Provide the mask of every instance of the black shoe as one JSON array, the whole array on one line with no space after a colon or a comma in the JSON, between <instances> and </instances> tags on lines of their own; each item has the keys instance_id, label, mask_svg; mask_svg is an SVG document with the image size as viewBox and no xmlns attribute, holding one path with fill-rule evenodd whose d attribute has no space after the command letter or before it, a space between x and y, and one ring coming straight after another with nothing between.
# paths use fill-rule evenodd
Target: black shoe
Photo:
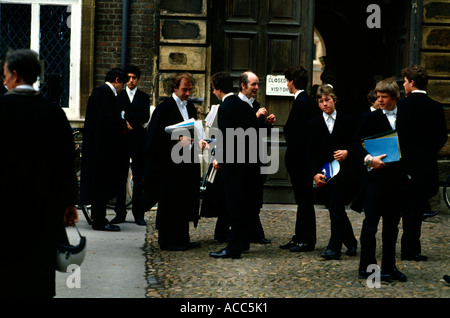
<instances>
[{"instance_id":1,"label":"black shoe","mask_svg":"<svg viewBox=\"0 0 450 318\"><path fill-rule=\"evenodd\" d=\"M299 243L289 249L292 252L304 252L313 251L314 249L314 245L311 245L303 243Z\"/></svg>"},{"instance_id":2,"label":"black shoe","mask_svg":"<svg viewBox=\"0 0 450 318\"><path fill-rule=\"evenodd\" d=\"M443 277L443 281L446 286L450 286L450 276L448 275L444 275Z\"/></svg>"},{"instance_id":3,"label":"black shoe","mask_svg":"<svg viewBox=\"0 0 450 318\"><path fill-rule=\"evenodd\" d=\"M390 281L397 280L402 282L406 282L407 280L407 276L399 271L397 268L394 268L393 270L389 272L381 271L380 278L381 276L381 281L392 282Z\"/></svg>"},{"instance_id":4,"label":"black shoe","mask_svg":"<svg viewBox=\"0 0 450 318\"><path fill-rule=\"evenodd\" d=\"M368 277L374 273L370 273L364 270L359 270L358 273L358 279L365 279L370 278Z\"/></svg>"},{"instance_id":5,"label":"black shoe","mask_svg":"<svg viewBox=\"0 0 450 318\"><path fill-rule=\"evenodd\" d=\"M126 219L126 215L117 215L109 222L112 224L117 224L124 223Z\"/></svg>"},{"instance_id":6,"label":"black shoe","mask_svg":"<svg viewBox=\"0 0 450 318\"><path fill-rule=\"evenodd\" d=\"M296 246L299 243L297 242L296 242L291 239L287 244L281 245L280 244L279 248L284 249L289 249Z\"/></svg>"},{"instance_id":7,"label":"black shoe","mask_svg":"<svg viewBox=\"0 0 450 318\"><path fill-rule=\"evenodd\" d=\"M189 242L188 244L188 248L190 249L200 247L200 243L196 242Z\"/></svg>"},{"instance_id":8,"label":"black shoe","mask_svg":"<svg viewBox=\"0 0 450 318\"><path fill-rule=\"evenodd\" d=\"M135 222L137 225L141 225L142 226L147 225L144 219L142 218L135 218Z\"/></svg>"},{"instance_id":9,"label":"black shoe","mask_svg":"<svg viewBox=\"0 0 450 318\"><path fill-rule=\"evenodd\" d=\"M329 249L327 249L327 250L321 253L321 257L322 257L328 260L335 259L335 260L339 260L341 255L341 252L339 252Z\"/></svg>"},{"instance_id":10,"label":"black shoe","mask_svg":"<svg viewBox=\"0 0 450 318\"><path fill-rule=\"evenodd\" d=\"M439 214L440 212L440 210L435 210L437 211L424 213L422 215L423 220L425 220L425 219L433 217Z\"/></svg>"},{"instance_id":11,"label":"black shoe","mask_svg":"<svg viewBox=\"0 0 450 318\"><path fill-rule=\"evenodd\" d=\"M212 252L208 255L214 258L229 258L236 259L240 258L240 253L238 252L231 252L226 248L223 249L217 252Z\"/></svg>"},{"instance_id":12,"label":"black shoe","mask_svg":"<svg viewBox=\"0 0 450 318\"><path fill-rule=\"evenodd\" d=\"M409 255L411 256L405 255L406 256L402 255L401 258L402 260L406 260L419 261L427 261L429 257L418 254L414 254L416 255Z\"/></svg>"},{"instance_id":13,"label":"black shoe","mask_svg":"<svg viewBox=\"0 0 450 318\"><path fill-rule=\"evenodd\" d=\"M161 250L176 251L187 251L188 249L188 247L187 246L171 245L161 245L160 248Z\"/></svg>"},{"instance_id":14,"label":"black shoe","mask_svg":"<svg viewBox=\"0 0 450 318\"><path fill-rule=\"evenodd\" d=\"M357 247L356 246L354 247L349 247L345 253L346 255L351 256L356 256Z\"/></svg>"},{"instance_id":15,"label":"black shoe","mask_svg":"<svg viewBox=\"0 0 450 318\"><path fill-rule=\"evenodd\" d=\"M270 240L263 238L262 239L253 241L250 243L261 244L270 244L271 242Z\"/></svg>"},{"instance_id":16,"label":"black shoe","mask_svg":"<svg viewBox=\"0 0 450 318\"><path fill-rule=\"evenodd\" d=\"M94 231L95 230L108 231L116 231L116 232L121 230L119 226L108 223L108 224L101 226L93 226Z\"/></svg>"}]
</instances>

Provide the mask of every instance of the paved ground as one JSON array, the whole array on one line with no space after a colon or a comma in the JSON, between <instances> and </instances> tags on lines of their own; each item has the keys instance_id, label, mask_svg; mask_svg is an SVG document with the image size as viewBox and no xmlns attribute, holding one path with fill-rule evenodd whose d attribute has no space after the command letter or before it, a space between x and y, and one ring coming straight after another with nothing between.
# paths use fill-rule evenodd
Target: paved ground
<instances>
[{"instance_id":1,"label":"paved ground","mask_svg":"<svg viewBox=\"0 0 450 318\"><path fill-rule=\"evenodd\" d=\"M315 252L295 253L279 249L278 245L286 243L291 237L294 229L295 210L293 206L266 206L261 212L261 219L268 239L273 243L268 245L252 244L249 252L243 254L241 259L212 259L208 252L220 250L224 245L213 241L215 218L201 219L197 228L191 228L191 240L201 243L201 247L183 252L160 251L157 244L157 232L154 228L156 211L146 213L147 227L134 224L130 212L126 223L121 224L122 231L115 233L93 231L80 213L79 230L87 237L88 247L86 258L81 268L80 288L68 288L67 283L71 273L57 273L57 298L141 298L164 299L193 300L251 298L262 300L269 298L293 299L372 298L450 298L450 288L441 281L443 274L450 274L449 246L450 234L449 229L450 215L446 214L437 216L424 223L422 236L423 254L429 256L428 262L397 261L398 268L408 276L408 282L381 283L381 288L369 288L364 280L356 279L359 260L359 246L357 257L343 256L341 260L324 261L319 254L324 250L330 234L328 212L317 206L317 243ZM355 235L359 238L363 215L349 210L349 216L354 227Z\"/></svg>"},{"instance_id":2,"label":"paved ground","mask_svg":"<svg viewBox=\"0 0 450 318\"><path fill-rule=\"evenodd\" d=\"M81 211L79 211L79 221L77 226L82 235L86 236L87 242L87 251L85 259L80 269L79 289L76 285L78 279L71 273L56 272L56 298L145 298L145 291L148 285L145 274L145 253L142 248L145 242L146 226L139 226L134 223L130 212L127 216L127 223L120 224L122 231L115 232L94 231L87 223ZM79 239L74 228L68 227L69 240L73 244L77 243ZM108 218L113 219L115 212L108 210Z\"/></svg>"},{"instance_id":3,"label":"paved ground","mask_svg":"<svg viewBox=\"0 0 450 318\"><path fill-rule=\"evenodd\" d=\"M397 267L408 276L408 282L381 283L381 288L368 288L365 280L358 280L357 273L359 258L359 247L357 257L343 256L341 260L327 261L320 257L320 252L324 250L330 235L328 212L317 206L317 223L318 243L315 251L304 253L294 253L278 248L291 238L294 229L295 209L291 206L266 206L261 212L261 219L268 239L273 243L268 245L252 244L249 252L242 254L242 259L212 259L207 253L221 249L224 245L213 241L215 218L200 220L198 227L191 230L191 240L202 243L201 247L183 252L161 251L157 245L157 233L154 229L154 213L149 214L146 248L146 264L150 283L146 296L158 298L338 298L412 298L450 298L450 289L440 281L444 274L450 273L450 267L448 242L450 238L449 225L450 215L438 216L423 224L423 255L429 256L428 262L397 261ZM355 236L359 239L363 215L349 210L348 215L354 226Z\"/></svg>"}]
</instances>

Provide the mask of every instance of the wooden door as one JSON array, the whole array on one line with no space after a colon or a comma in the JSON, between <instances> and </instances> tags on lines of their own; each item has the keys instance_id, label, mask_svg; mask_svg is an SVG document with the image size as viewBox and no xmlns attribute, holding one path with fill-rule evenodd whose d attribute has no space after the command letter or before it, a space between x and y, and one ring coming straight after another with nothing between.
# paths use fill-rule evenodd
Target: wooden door
<instances>
[{"instance_id":1,"label":"wooden door","mask_svg":"<svg viewBox=\"0 0 450 318\"><path fill-rule=\"evenodd\" d=\"M312 71L313 34L314 18L314 0L222 0L220 1L211 1L212 11L210 23L211 27L211 74L221 71L227 71L232 75L237 93L238 89L238 78L241 73L250 70L258 75L260 82L257 100L271 113L275 114L277 120L274 127L280 129L279 158L279 170L274 174L267 175L264 195L266 203L294 203L293 195L288 174L284 164L285 144L282 129L288 117L293 100L292 96L266 96L266 75L282 75L286 68L297 65L302 65L307 68L310 75ZM218 104L216 96L211 96L211 104Z\"/></svg>"}]
</instances>

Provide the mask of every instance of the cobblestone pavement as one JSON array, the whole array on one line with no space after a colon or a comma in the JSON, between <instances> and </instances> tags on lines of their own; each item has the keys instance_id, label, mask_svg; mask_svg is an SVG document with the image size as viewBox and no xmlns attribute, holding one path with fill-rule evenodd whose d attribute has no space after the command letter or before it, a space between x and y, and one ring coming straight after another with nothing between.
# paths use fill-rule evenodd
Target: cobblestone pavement
<instances>
[{"instance_id":1,"label":"cobblestone pavement","mask_svg":"<svg viewBox=\"0 0 450 318\"><path fill-rule=\"evenodd\" d=\"M303 253L295 253L280 249L279 245L284 244L290 239L294 231L295 209L291 206L265 206L260 215L266 236L272 243L267 245L251 244L250 250L242 255L241 259L215 259L208 256L209 252L216 251L225 246L213 240L213 235L216 218L204 218L200 220L197 228L191 228L191 241L201 243L201 247L182 252L160 251L157 242L157 232L154 227L156 211L147 213L148 223L145 249L148 287L146 296L150 298L450 298L450 287L444 284L442 278L444 274L450 274L450 267L448 243L450 239L449 227L450 215L441 214L423 223L422 230L422 254L428 256L429 260L425 262L403 261L399 259L400 247L397 243L397 268L409 277L407 282L382 283L380 288L369 288L366 281L356 278L359 261L359 245L357 256L349 257L344 254L340 260L327 261L320 257L320 253L324 250L330 236L330 231L328 211L321 206L316 206L317 233L317 242L315 251ZM348 214L354 228L355 235L359 241L363 215L348 209ZM381 261L381 221L377 241L377 259ZM402 232L400 223L399 240Z\"/></svg>"}]
</instances>

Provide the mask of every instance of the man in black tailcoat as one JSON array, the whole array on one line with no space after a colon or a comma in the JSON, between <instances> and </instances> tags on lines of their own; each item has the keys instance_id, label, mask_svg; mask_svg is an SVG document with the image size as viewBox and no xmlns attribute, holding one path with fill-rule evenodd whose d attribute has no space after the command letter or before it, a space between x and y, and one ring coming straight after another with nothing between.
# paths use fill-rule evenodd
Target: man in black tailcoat
<instances>
[{"instance_id":1,"label":"man in black tailcoat","mask_svg":"<svg viewBox=\"0 0 450 318\"><path fill-rule=\"evenodd\" d=\"M131 167L133 178L132 212L136 224L141 225L146 225L144 218L144 214L147 208L144 204L143 180L144 168L144 144L147 132L146 127L148 123L150 115L150 99L149 95L138 88L141 72L137 66L129 66L126 70L128 81L125 88L118 95L119 104L123 108L125 121L126 120L132 128L126 135L126 158L123 168L122 191L120 195L117 199L115 208L117 216L110 222L114 224L125 222L127 210L125 206L127 187L127 180L129 168L129 161L131 157Z\"/></svg>"},{"instance_id":2,"label":"man in black tailcoat","mask_svg":"<svg viewBox=\"0 0 450 318\"><path fill-rule=\"evenodd\" d=\"M222 101L218 111L218 124L223 140L222 146L216 150L216 159L213 164L215 168L222 170L226 214L231 226L228 244L225 248L217 252L209 253L212 258L239 258L242 252L249 249L250 238L249 233L251 222L254 218L253 214L258 212L258 188L260 184L260 167L257 156L257 146L255 153L251 152L250 144L258 145L257 131L258 125L256 116L252 108L233 93L233 83L230 74L225 72L220 72L213 75L212 80L213 93ZM239 128L244 132L249 133L250 137L244 139L234 135Z\"/></svg>"},{"instance_id":3,"label":"man in black tailcoat","mask_svg":"<svg viewBox=\"0 0 450 318\"><path fill-rule=\"evenodd\" d=\"M127 79L126 73L122 69L114 68L107 72L105 79L105 83L94 89L88 100L83 134L80 191L80 200L83 205L91 204L92 226L94 230L115 231L120 231L120 227L112 224L106 219L106 206L108 201L118 196L121 189L121 168L126 160L125 143L125 134L131 129L122 115L122 110L118 102L117 97Z\"/></svg>"},{"instance_id":4,"label":"man in black tailcoat","mask_svg":"<svg viewBox=\"0 0 450 318\"><path fill-rule=\"evenodd\" d=\"M148 196L157 191L158 195L158 201L156 221L156 227L158 231L158 242L162 250L183 251L199 246L198 242L190 242L189 226L192 221L196 227L199 216L199 197L200 165L198 155L197 143L193 140L194 136L190 130L188 134L172 140L172 134L165 131L166 127L192 118L197 120L197 111L194 104L188 100L193 88L193 80L190 73L179 73L172 76L171 83L172 95L155 108L148 129L148 133L145 143L145 154L146 158L144 178L144 190ZM179 161L174 157L179 155L188 159Z\"/></svg>"},{"instance_id":5,"label":"man in black tailcoat","mask_svg":"<svg viewBox=\"0 0 450 318\"><path fill-rule=\"evenodd\" d=\"M408 96L398 101L398 118L397 127L402 155L402 160L408 176L408 210L402 215L403 231L401 242L401 256L402 260L426 261L427 257L421 254L421 247L420 240L422 222L425 214L432 214L428 200L439 192L439 175L437 160L438 153L448 139L445 116L442 105L429 97L426 93L428 74L423 67L416 65L403 70L405 94Z\"/></svg>"},{"instance_id":6,"label":"man in black tailcoat","mask_svg":"<svg viewBox=\"0 0 450 318\"><path fill-rule=\"evenodd\" d=\"M317 117L312 118L309 123L309 137L311 160L311 178L318 187L317 191L329 211L331 227L331 235L326 250L320 254L326 259L340 259L342 244L347 247L346 255L356 256L357 241L354 235L352 226L346 211L346 206L353 197L355 190L355 183L357 179L357 167L354 152L351 148L356 125L354 117L336 109L337 97L334 91L329 85L325 84L318 87L316 98L319 106L323 113ZM339 171L336 176L325 176L322 170L323 165L333 162L335 159L339 164Z\"/></svg>"},{"instance_id":7,"label":"man in black tailcoat","mask_svg":"<svg viewBox=\"0 0 450 318\"><path fill-rule=\"evenodd\" d=\"M377 83L376 88L380 109L373 111L362 118L355 134L355 149L358 149L358 160L360 164L365 166L368 172L364 179L363 191L359 193L363 195L363 207L365 216L362 227L360 239L361 245L361 251L358 277L365 280L372 274L373 268L369 267L377 264L376 255L376 235L380 219L383 218L382 241L381 280L386 281L398 280L404 282L408 280L406 276L396 268L395 257L396 244L398 233L398 227L401 215L405 212L407 177L400 161L384 163L385 154L374 156L367 152L361 143L361 139L392 131L397 128L397 108L396 103L400 95L398 86L394 78L388 78Z\"/></svg>"},{"instance_id":8,"label":"man in black tailcoat","mask_svg":"<svg viewBox=\"0 0 450 318\"><path fill-rule=\"evenodd\" d=\"M295 229L295 234L287 244L279 246L283 249L288 249L292 252L304 252L314 250L316 242L316 227L315 212L313 198L312 182L309 169L310 165L309 158L309 154L307 150L307 123L313 117L321 114L314 99L309 96L305 90L308 82L308 77L307 70L301 66L288 68L284 73L289 91L295 98L291 111L284 127L284 131L287 147L285 155L285 164L290 177L297 207L297 211Z\"/></svg>"}]
</instances>

